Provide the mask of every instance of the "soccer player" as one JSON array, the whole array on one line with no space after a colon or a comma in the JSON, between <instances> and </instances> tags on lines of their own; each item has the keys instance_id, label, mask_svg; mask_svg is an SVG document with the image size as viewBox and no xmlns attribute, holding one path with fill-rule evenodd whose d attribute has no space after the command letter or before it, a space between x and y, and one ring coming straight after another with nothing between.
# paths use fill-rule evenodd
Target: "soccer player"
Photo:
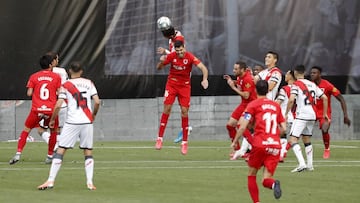
<instances>
[{"instance_id":1,"label":"soccer player","mask_svg":"<svg viewBox=\"0 0 360 203\"><path fill-rule=\"evenodd\" d=\"M57 97L57 93L60 88L61 84L61 79L58 74L52 72L53 67L56 65L56 60L52 57L48 55L45 55L40 58L40 62L41 70L31 75L27 83L27 95L32 97L32 104L30 112L25 122L23 131L21 133L18 142L17 151L15 155L9 162L10 165L17 163L20 159L23 150L26 144L26 140L29 134L32 129L38 127L41 120L44 120L44 125L48 125L54 107L56 103ZM55 129L51 129L48 147L48 153L47 157L52 157L54 148L56 143L56 133ZM56 129L58 126L57 119L54 125Z\"/></svg>"},{"instance_id":2,"label":"soccer player","mask_svg":"<svg viewBox=\"0 0 360 203\"><path fill-rule=\"evenodd\" d=\"M279 60L279 56L276 52L270 51L266 54L265 59L265 63L266 69L265 69L258 73L254 78L255 83L260 79L268 81L269 85L269 91L267 94L267 98L272 99L270 100L275 100L281 83L282 78L282 74L280 69L276 66L277 61Z\"/></svg>"},{"instance_id":3,"label":"soccer player","mask_svg":"<svg viewBox=\"0 0 360 203\"><path fill-rule=\"evenodd\" d=\"M188 115L190 105L191 85L191 79L190 77L193 65L196 65L202 72L203 76L201 84L204 89L208 89L208 71L205 65L196 57L190 52L186 51L184 46L183 41L175 41L174 45L175 51L167 55L163 55L160 59L160 61L157 65L157 70L163 69L167 64L171 64L169 73L165 89L164 98L164 107L162 115L160 120L160 124L157 138L155 148L159 150L162 148L164 132L167 124L171 109L176 97L177 97L180 105L181 111L181 118L183 134L183 140L181 144L181 152L183 155L187 154L188 144L188 124L189 120Z\"/></svg>"},{"instance_id":4,"label":"soccer player","mask_svg":"<svg viewBox=\"0 0 360 203\"><path fill-rule=\"evenodd\" d=\"M51 56L52 57L53 57L56 62L55 68L54 66L53 68L53 72L58 74L60 76L61 80L61 84L64 84L68 79L68 75L65 69L60 67L57 67L59 63L59 57L57 53L53 52L47 52L46 54ZM63 104L59 113L58 119L59 121L59 126L57 130L57 136L59 135L62 128L64 124L66 116L67 110L67 106L66 102L63 102ZM38 128L38 132L45 142L48 143L49 141L50 134L47 130L47 126L44 126L42 121L41 123L40 121L40 127ZM50 164L53 158L48 156L45 161L45 163ZM58 142L57 141L55 148L56 150L57 146Z\"/></svg>"},{"instance_id":5,"label":"soccer player","mask_svg":"<svg viewBox=\"0 0 360 203\"><path fill-rule=\"evenodd\" d=\"M347 106L345 100L341 94L341 93L333 84L326 80L321 78L322 67L315 66L311 68L311 79L319 88L323 90L324 94L328 97L328 109L327 114L329 118L329 124L327 128L323 128L323 125L325 121L322 117L323 112L323 103L320 99L316 101L317 117L317 121L319 121L319 128L320 128L322 132L323 142L325 147L323 155L323 158L326 159L330 158L330 138L329 129L331 121L331 96L333 96L340 102L344 117L344 118L343 122L349 126L351 125L351 122L348 116L347 110Z\"/></svg>"},{"instance_id":6,"label":"soccer player","mask_svg":"<svg viewBox=\"0 0 360 203\"><path fill-rule=\"evenodd\" d=\"M79 148L84 150L85 164L85 169L87 184L87 188L90 190L95 190L96 188L93 183L93 179L94 161L92 153L93 143L93 124L100 105L100 100L97 94L97 90L92 81L81 77L83 70L81 64L77 62L72 62L69 71L72 78L63 84L52 116L49 125L53 129L56 116L57 116L65 99L68 101L68 114L62 131L60 137L59 146L53 157L53 159L49 174L48 180L43 184L37 187L39 190L43 190L55 187L54 186L55 179L60 169L65 152L69 149L73 148L78 138L80 138ZM91 99L94 101L93 107L91 110Z\"/></svg>"},{"instance_id":7,"label":"soccer player","mask_svg":"<svg viewBox=\"0 0 360 203\"><path fill-rule=\"evenodd\" d=\"M299 165L294 169L290 172L301 172L305 170L313 171L313 148L311 143L311 139L313 128L316 118L315 108L316 98L320 98L324 103L323 108L323 112L327 112L327 102L328 98L318 86L314 83L304 78L305 71L305 67L302 65L297 65L294 70L294 73L296 80L292 85L291 92L285 114L287 118L293 106L296 99L296 114L294 122L290 131L290 136L289 141L292 148L298 161ZM305 147L305 151L307 159L307 165L305 162L300 145L297 143L301 135ZM323 113L322 118L327 120L329 119L326 113Z\"/></svg>"},{"instance_id":8,"label":"soccer player","mask_svg":"<svg viewBox=\"0 0 360 203\"><path fill-rule=\"evenodd\" d=\"M231 145L232 148L235 148L239 139L243 134L249 124L254 125L255 123L254 133L253 137L247 137L248 140L252 147L248 162L249 171L248 172L248 189L251 197L254 203L260 202L258 186L256 180L257 173L260 168L264 166L262 183L264 187L274 190L274 198L279 199L281 195L280 181L273 178L279 159L281 146L280 141L280 133L286 130L286 124L280 108L279 104L265 97L268 92L268 82L260 79L256 84L256 90L258 98L248 104L239 122L240 126L234 139Z\"/></svg>"},{"instance_id":9,"label":"soccer player","mask_svg":"<svg viewBox=\"0 0 360 203\"><path fill-rule=\"evenodd\" d=\"M236 134L236 130L237 124L240 118L248 103L256 98L255 86L251 72L247 70L247 66L245 62L239 61L234 64L233 68L233 72L237 79L235 81L228 75L223 76L232 90L234 90L241 98L241 103L237 107L232 113L226 125L231 142L233 142ZM239 157L245 156L246 151L240 151L240 145L238 141L235 150L230 153L231 160L235 160ZM248 129L244 132L249 136L252 135ZM242 142L246 142L245 137Z\"/></svg>"},{"instance_id":10,"label":"soccer player","mask_svg":"<svg viewBox=\"0 0 360 203\"><path fill-rule=\"evenodd\" d=\"M257 64L258 65L254 65L252 72L254 77L255 76L259 74L258 73L262 71L263 69L264 71L264 67L261 65Z\"/></svg>"},{"instance_id":11,"label":"soccer player","mask_svg":"<svg viewBox=\"0 0 360 203\"><path fill-rule=\"evenodd\" d=\"M164 37L168 39L169 43L169 49L163 48L164 47L160 47L157 49L157 53L163 55L169 54L171 52L175 51L174 44L175 41L182 41L185 47L185 41L184 37L179 30L175 30L175 29L172 25L170 19L167 21L169 21L168 24L164 24L160 27L159 27Z\"/></svg>"}]
</instances>

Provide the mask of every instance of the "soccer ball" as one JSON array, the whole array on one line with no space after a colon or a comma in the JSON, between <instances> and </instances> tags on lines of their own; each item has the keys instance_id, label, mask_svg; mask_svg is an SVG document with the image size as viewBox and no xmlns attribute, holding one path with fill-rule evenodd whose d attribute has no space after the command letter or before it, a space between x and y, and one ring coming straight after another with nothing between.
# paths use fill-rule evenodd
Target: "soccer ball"
<instances>
[{"instance_id":1,"label":"soccer ball","mask_svg":"<svg viewBox=\"0 0 360 203\"><path fill-rule=\"evenodd\" d=\"M161 31L169 29L171 26L171 21L168 17L164 16L160 17L157 21L158 30L159 28Z\"/></svg>"}]
</instances>

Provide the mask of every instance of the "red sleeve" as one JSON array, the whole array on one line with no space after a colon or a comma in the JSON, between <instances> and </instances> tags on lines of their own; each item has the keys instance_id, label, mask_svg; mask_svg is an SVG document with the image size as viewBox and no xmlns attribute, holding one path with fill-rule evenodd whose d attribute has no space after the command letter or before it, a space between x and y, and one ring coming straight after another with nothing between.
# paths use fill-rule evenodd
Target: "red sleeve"
<instances>
[{"instance_id":1,"label":"red sleeve","mask_svg":"<svg viewBox=\"0 0 360 203\"><path fill-rule=\"evenodd\" d=\"M34 88L34 84L33 77L34 79L33 75L31 75L27 83L26 87L29 88Z\"/></svg>"},{"instance_id":2,"label":"red sleeve","mask_svg":"<svg viewBox=\"0 0 360 203\"><path fill-rule=\"evenodd\" d=\"M186 52L188 53L188 57L190 61L193 61L191 62L195 65L197 65L201 63L201 61L191 53L190 52Z\"/></svg>"},{"instance_id":3,"label":"red sleeve","mask_svg":"<svg viewBox=\"0 0 360 203\"><path fill-rule=\"evenodd\" d=\"M165 65L170 64L168 63L172 63L171 62L175 56L176 54L176 52L172 52L168 54L167 54L165 59L162 63Z\"/></svg>"},{"instance_id":4,"label":"red sleeve","mask_svg":"<svg viewBox=\"0 0 360 203\"><path fill-rule=\"evenodd\" d=\"M335 97L341 94L341 92L331 83L329 81L327 85L331 93L331 95L335 96Z\"/></svg>"}]
</instances>

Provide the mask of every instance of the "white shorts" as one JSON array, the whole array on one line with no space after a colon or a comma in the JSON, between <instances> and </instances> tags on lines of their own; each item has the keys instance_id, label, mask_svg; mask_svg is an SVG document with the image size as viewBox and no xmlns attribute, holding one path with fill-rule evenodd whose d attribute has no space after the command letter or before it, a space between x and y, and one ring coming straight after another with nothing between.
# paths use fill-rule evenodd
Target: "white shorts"
<instances>
[{"instance_id":1,"label":"white shorts","mask_svg":"<svg viewBox=\"0 0 360 203\"><path fill-rule=\"evenodd\" d=\"M290 132L290 136L293 136L298 138L302 135L306 135L311 136L312 134L313 129L315 122L314 120L303 120L295 119L293 122Z\"/></svg>"},{"instance_id":2,"label":"white shorts","mask_svg":"<svg viewBox=\"0 0 360 203\"><path fill-rule=\"evenodd\" d=\"M92 149L93 147L93 124L79 124L77 125L65 123L63 127L62 131L59 137L59 147L66 148L72 148L74 147L77 140L80 139L79 147L82 149Z\"/></svg>"}]
</instances>

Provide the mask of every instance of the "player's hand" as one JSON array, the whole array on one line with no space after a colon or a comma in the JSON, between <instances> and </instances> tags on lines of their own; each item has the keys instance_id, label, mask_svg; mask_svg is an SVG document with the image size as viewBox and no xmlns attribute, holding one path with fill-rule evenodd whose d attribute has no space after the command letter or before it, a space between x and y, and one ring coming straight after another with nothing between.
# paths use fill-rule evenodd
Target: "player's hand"
<instances>
[{"instance_id":1,"label":"player's hand","mask_svg":"<svg viewBox=\"0 0 360 203\"><path fill-rule=\"evenodd\" d=\"M202 80L201 84L204 89L207 89L209 84L208 85L208 80L206 79L207 80Z\"/></svg>"},{"instance_id":2,"label":"player's hand","mask_svg":"<svg viewBox=\"0 0 360 203\"><path fill-rule=\"evenodd\" d=\"M166 54L166 49L162 47L158 47L157 52L157 54Z\"/></svg>"},{"instance_id":3,"label":"player's hand","mask_svg":"<svg viewBox=\"0 0 360 203\"><path fill-rule=\"evenodd\" d=\"M55 124L55 120L50 120L49 124L49 128L54 128Z\"/></svg>"},{"instance_id":4,"label":"player's hand","mask_svg":"<svg viewBox=\"0 0 360 203\"><path fill-rule=\"evenodd\" d=\"M165 61L166 57L166 55L162 55L159 60L162 62Z\"/></svg>"},{"instance_id":5,"label":"player's hand","mask_svg":"<svg viewBox=\"0 0 360 203\"><path fill-rule=\"evenodd\" d=\"M231 76L227 75L223 75L223 79L227 80L231 79Z\"/></svg>"},{"instance_id":6,"label":"player's hand","mask_svg":"<svg viewBox=\"0 0 360 203\"><path fill-rule=\"evenodd\" d=\"M230 146L232 150L233 149L236 150L236 144L237 146L236 142L232 142Z\"/></svg>"},{"instance_id":7,"label":"player's hand","mask_svg":"<svg viewBox=\"0 0 360 203\"><path fill-rule=\"evenodd\" d=\"M351 122L351 120L346 116L344 116L344 124L347 124L350 128Z\"/></svg>"}]
</instances>

